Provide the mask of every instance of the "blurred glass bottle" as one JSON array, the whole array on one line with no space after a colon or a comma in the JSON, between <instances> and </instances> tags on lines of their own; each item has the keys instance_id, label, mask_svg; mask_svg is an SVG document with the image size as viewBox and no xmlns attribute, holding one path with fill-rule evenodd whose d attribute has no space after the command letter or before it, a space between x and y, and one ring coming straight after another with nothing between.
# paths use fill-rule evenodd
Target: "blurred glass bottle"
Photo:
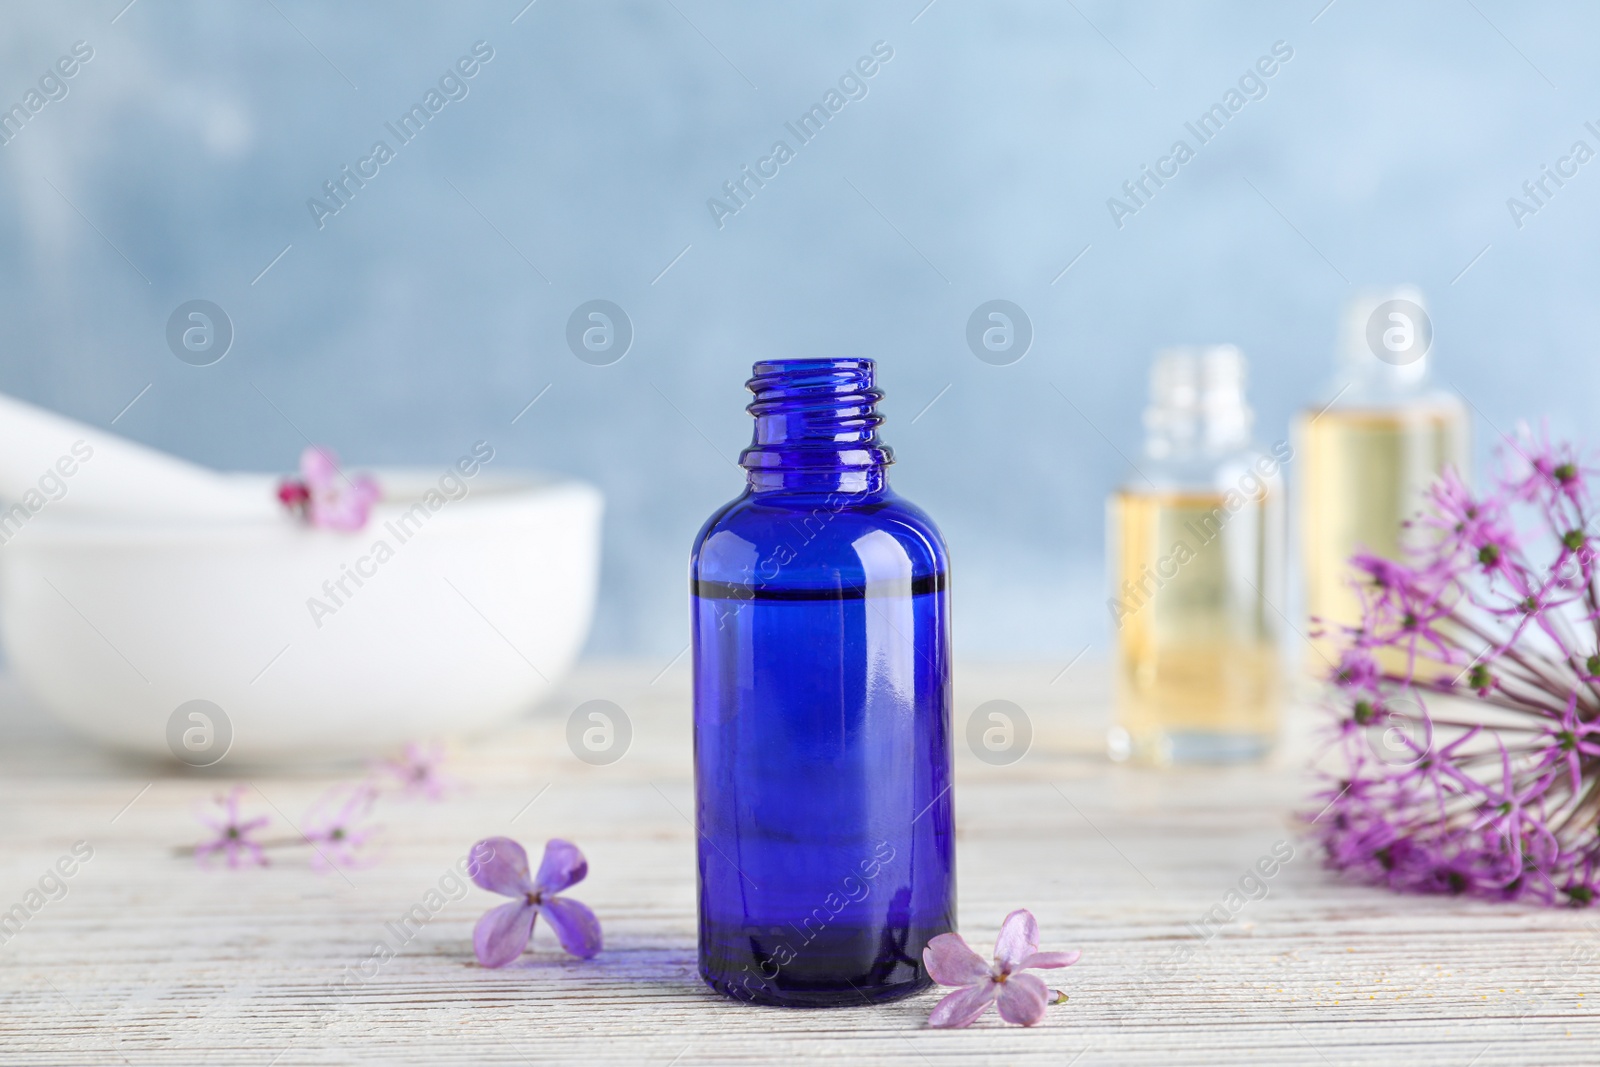
<instances>
[{"instance_id":1,"label":"blurred glass bottle","mask_svg":"<svg viewBox=\"0 0 1600 1067\"><path fill-rule=\"evenodd\" d=\"M1111 758L1156 763L1241 760L1263 756L1276 737L1280 702L1280 635L1278 626L1284 570L1282 465L1293 456L1287 441L1267 452L1251 446L1252 413L1244 398L1246 360L1233 345L1163 350L1152 365L1142 478L1115 491L1108 506L1109 607L1117 633L1116 684L1117 722L1108 736Z\"/></svg>"},{"instance_id":2,"label":"blurred glass bottle","mask_svg":"<svg viewBox=\"0 0 1600 1067\"><path fill-rule=\"evenodd\" d=\"M1338 657L1339 627L1360 622L1360 605L1348 561L1354 552L1365 550L1386 558L1400 559L1405 538L1403 523L1419 510L1427 486L1450 463L1466 474L1470 447L1469 424L1463 404L1454 393L1434 387L1428 379L1432 330L1421 293L1411 286L1361 294L1347 305L1341 331L1336 375L1318 403L1303 411L1296 423L1302 470L1300 525L1306 609L1315 630L1327 632L1312 641L1320 655L1309 655L1306 666L1320 677Z\"/></svg>"}]
</instances>

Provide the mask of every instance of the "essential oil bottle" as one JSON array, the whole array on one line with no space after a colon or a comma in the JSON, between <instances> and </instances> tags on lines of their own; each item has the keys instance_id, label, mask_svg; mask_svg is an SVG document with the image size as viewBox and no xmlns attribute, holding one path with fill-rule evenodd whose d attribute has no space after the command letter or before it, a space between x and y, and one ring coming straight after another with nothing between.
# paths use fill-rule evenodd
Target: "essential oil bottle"
<instances>
[{"instance_id":1,"label":"essential oil bottle","mask_svg":"<svg viewBox=\"0 0 1600 1067\"><path fill-rule=\"evenodd\" d=\"M1420 292L1408 287L1360 295L1346 309L1336 373L1319 400L1299 415L1296 428L1302 467L1300 533L1307 612L1320 636L1312 638L1318 652L1305 657L1309 669L1322 675L1337 658L1338 626L1360 623L1360 606L1348 560L1359 549L1392 559L1401 558L1406 522L1420 510L1426 488L1449 464L1466 473L1470 443L1465 407L1454 393L1434 387L1428 379L1433 335Z\"/></svg>"},{"instance_id":2,"label":"essential oil bottle","mask_svg":"<svg viewBox=\"0 0 1600 1067\"><path fill-rule=\"evenodd\" d=\"M744 493L712 515L695 541L690 563L692 618L700 972L711 988L741 1000L784 1006L858 1005L907 995L930 984L920 958L928 940L955 927L949 571L943 538L927 515L888 488L890 449L879 441L874 363L864 358L756 362L751 380L754 443L740 457L748 480Z\"/></svg>"},{"instance_id":3,"label":"essential oil bottle","mask_svg":"<svg viewBox=\"0 0 1600 1067\"><path fill-rule=\"evenodd\" d=\"M1233 345L1169 349L1158 354L1151 371L1144 454L1136 476L1111 496L1108 509L1109 608L1116 637L1115 684L1117 719L1107 744L1111 758L1157 764L1245 760L1264 756L1276 738L1281 697L1279 616L1284 568L1282 467L1294 454L1286 441L1264 451L1251 444L1252 413L1245 401L1245 360Z\"/></svg>"}]
</instances>

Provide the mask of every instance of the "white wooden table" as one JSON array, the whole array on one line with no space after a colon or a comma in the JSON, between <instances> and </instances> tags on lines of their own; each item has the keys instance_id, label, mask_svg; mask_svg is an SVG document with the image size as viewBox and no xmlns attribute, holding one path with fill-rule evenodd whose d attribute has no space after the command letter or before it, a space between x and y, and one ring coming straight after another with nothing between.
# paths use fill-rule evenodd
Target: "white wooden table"
<instances>
[{"instance_id":1,"label":"white wooden table","mask_svg":"<svg viewBox=\"0 0 1600 1067\"><path fill-rule=\"evenodd\" d=\"M984 765L958 744L959 891L963 933L986 952L1005 912L1024 905L1037 913L1046 948L1082 948L1081 964L1046 976L1071 994L1037 1029L1002 1027L993 1015L966 1032L925 1029L935 992L879 1007L816 1012L735 1005L708 992L696 977L688 678L682 662L651 685L659 665L585 665L548 706L501 734L454 747L450 768L470 789L441 803L384 800L385 856L374 866L321 876L288 859L268 869L202 872L170 850L199 837L194 805L235 779L121 762L64 735L7 684L0 687L0 910L9 909L79 839L95 853L0 951L0 1064L590 1063L595 1064L873 1063L1124 1064L1600 1064L1600 914L1409 897L1337 883L1305 846L1269 882L1270 896L1248 904L1206 940L1193 928L1290 829L1289 814L1304 803L1303 740L1265 768L1156 773L1109 765L1099 754L1107 714L1104 671L1085 661L1052 686L1059 667L963 669L957 685L958 728L981 701L1003 697L1027 709L1037 733L1029 756L1008 768ZM589 963L564 958L543 926L521 965L491 972L472 960L471 925L497 898L476 889L443 907L400 953L342 997L333 991L476 838L497 834L520 838L536 856L546 836L567 836L588 854L591 876L570 892L601 916L607 949ZM610 767L580 763L565 745L565 717L581 700L604 697L627 709L636 732L629 753ZM299 818L314 796L345 772L322 770L252 776L251 807Z\"/></svg>"}]
</instances>

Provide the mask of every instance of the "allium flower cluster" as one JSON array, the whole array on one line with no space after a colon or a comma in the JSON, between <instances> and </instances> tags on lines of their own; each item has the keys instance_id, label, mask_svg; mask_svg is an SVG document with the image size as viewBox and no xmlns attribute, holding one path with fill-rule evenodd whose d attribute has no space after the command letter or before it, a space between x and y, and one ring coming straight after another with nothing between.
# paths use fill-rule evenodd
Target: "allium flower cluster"
<instances>
[{"instance_id":1,"label":"allium flower cluster","mask_svg":"<svg viewBox=\"0 0 1600 1067\"><path fill-rule=\"evenodd\" d=\"M1600 879L1600 610L1590 480L1597 472L1573 448L1523 430L1504 450L1492 491L1479 497L1452 470L1431 487L1422 517L1408 525L1406 558L1403 563L1363 554L1353 559L1362 606L1362 625L1345 628L1340 661L1333 673L1335 722L1326 755L1330 768L1311 826L1332 868L1397 890L1580 905L1593 902Z\"/></svg>"}]
</instances>

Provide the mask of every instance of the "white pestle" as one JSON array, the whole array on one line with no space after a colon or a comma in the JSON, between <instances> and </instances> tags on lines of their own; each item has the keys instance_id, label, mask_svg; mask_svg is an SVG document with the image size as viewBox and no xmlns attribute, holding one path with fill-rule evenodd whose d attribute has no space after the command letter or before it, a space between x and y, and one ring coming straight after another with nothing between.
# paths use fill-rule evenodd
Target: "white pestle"
<instances>
[{"instance_id":1,"label":"white pestle","mask_svg":"<svg viewBox=\"0 0 1600 1067\"><path fill-rule=\"evenodd\" d=\"M276 515L282 510L273 492L274 479L266 475L226 475L126 439L110 431L72 420L0 393L0 498L5 508L0 521L20 504L30 512L136 517L257 518Z\"/></svg>"}]
</instances>

